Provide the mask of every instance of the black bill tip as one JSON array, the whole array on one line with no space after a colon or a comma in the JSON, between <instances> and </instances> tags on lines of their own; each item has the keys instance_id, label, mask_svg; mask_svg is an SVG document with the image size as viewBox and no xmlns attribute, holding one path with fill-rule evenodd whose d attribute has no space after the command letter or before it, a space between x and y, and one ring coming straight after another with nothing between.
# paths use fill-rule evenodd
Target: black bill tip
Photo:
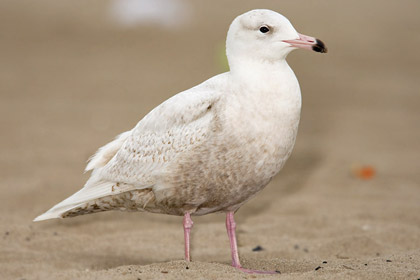
<instances>
[{"instance_id":1,"label":"black bill tip","mask_svg":"<svg viewBox=\"0 0 420 280\"><path fill-rule=\"evenodd\" d=\"M328 50L327 49L325 45L321 40L317 39L316 40L316 44L312 47L312 51L313 50L317 52L323 53L327 53Z\"/></svg>"}]
</instances>

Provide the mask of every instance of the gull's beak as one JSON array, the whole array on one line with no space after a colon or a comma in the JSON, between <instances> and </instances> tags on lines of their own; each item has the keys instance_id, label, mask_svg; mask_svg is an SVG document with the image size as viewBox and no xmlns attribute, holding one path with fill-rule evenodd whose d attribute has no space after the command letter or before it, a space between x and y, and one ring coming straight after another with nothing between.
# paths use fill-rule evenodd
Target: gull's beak
<instances>
[{"instance_id":1,"label":"gull's beak","mask_svg":"<svg viewBox=\"0 0 420 280\"><path fill-rule=\"evenodd\" d=\"M284 40L282 41L289 44L293 47L311 50L322 53L327 53L327 49L324 43L320 40L313 37L308 36L301 34L298 33L299 37L298 39L292 40Z\"/></svg>"}]
</instances>

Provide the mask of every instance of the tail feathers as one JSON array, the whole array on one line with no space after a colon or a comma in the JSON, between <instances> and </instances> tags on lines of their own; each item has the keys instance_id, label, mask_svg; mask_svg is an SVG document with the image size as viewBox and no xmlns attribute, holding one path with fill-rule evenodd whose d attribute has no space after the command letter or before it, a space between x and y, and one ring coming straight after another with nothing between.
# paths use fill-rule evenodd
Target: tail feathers
<instances>
[{"instance_id":1,"label":"tail feathers","mask_svg":"<svg viewBox=\"0 0 420 280\"><path fill-rule=\"evenodd\" d=\"M129 191L135 189L132 185L116 183L112 182L101 182L94 186L85 187L68 198L56 205L49 210L43 214L35 218L34 221L39 221L56 218L62 218L62 215L70 210L75 208L89 201L97 199L106 196L119 194L123 192Z\"/></svg>"},{"instance_id":2,"label":"tail feathers","mask_svg":"<svg viewBox=\"0 0 420 280\"><path fill-rule=\"evenodd\" d=\"M122 146L131 133L131 131L127 131L119 135L112 141L99 149L94 155L90 157L89 161L85 169L85 172L98 168L105 166L115 155Z\"/></svg>"}]
</instances>

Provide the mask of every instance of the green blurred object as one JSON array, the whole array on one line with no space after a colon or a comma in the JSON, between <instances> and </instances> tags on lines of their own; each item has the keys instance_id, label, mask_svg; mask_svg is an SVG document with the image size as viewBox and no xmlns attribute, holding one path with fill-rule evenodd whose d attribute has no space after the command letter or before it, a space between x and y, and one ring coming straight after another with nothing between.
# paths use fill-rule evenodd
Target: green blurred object
<instances>
[{"instance_id":1,"label":"green blurred object","mask_svg":"<svg viewBox=\"0 0 420 280\"><path fill-rule=\"evenodd\" d=\"M225 43L223 42L221 42L217 44L216 49L216 64L218 68L219 69L224 72L229 71L229 66L226 54L225 47Z\"/></svg>"}]
</instances>

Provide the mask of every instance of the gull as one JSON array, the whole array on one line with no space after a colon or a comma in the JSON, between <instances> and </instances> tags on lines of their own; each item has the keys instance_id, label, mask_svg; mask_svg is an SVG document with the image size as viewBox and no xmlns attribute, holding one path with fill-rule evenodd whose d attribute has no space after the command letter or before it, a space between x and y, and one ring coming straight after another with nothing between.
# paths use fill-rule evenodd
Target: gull
<instances>
[{"instance_id":1,"label":"gull","mask_svg":"<svg viewBox=\"0 0 420 280\"><path fill-rule=\"evenodd\" d=\"M232 266L246 273L277 273L277 271L262 271L243 268L240 263L236 241L234 214L242 205L261 191L282 168L292 152L297 133L301 108L301 94L298 80L285 59L292 50L299 48L325 53L327 50L323 42L315 38L298 33L286 17L271 10L260 9L247 12L234 19L228 31L225 49L231 71L217 75L194 87L173 96L148 113L132 130L123 133L97 151L87 164L86 171L92 171L91 176L82 189L33 220L38 221L54 218L64 218L110 210L139 211L183 216L185 247L185 260L190 262L190 234L193 224L191 217L220 212L226 213L226 226L231 248Z\"/></svg>"}]
</instances>

